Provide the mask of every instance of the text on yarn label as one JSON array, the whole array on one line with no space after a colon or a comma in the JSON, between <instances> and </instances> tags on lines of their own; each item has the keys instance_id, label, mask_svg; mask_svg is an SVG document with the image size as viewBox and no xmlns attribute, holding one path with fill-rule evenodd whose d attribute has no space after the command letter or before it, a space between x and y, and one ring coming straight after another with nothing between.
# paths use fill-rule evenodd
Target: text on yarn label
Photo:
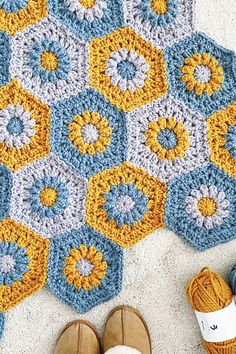
<instances>
[{"instance_id":1,"label":"text on yarn label","mask_svg":"<svg viewBox=\"0 0 236 354\"><path fill-rule=\"evenodd\" d=\"M196 311L195 312L201 332L203 337L205 341L210 342L220 342L232 339L236 337L236 306L234 300L230 305L225 308L218 311L204 313Z\"/></svg>"}]
</instances>

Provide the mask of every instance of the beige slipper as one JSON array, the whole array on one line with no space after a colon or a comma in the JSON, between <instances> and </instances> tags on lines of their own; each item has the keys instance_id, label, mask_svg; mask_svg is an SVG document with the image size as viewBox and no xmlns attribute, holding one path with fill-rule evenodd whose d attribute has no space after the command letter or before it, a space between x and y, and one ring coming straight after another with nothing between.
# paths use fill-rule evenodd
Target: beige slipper
<instances>
[{"instance_id":1,"label":"beige slipper","mask_svg":"<svg viewBox=\"0 0 236 354\"><path fill-rule=\"evenodd\" d=\"M104 353L114 347L114 354L115 352L115 347L124 346L132 348L137 350L142 354L152 354L151 341L147 325L140 313L136 310L131 307L127 306L121 306L114 309L111 313L108 318L105 326L104 339Z\"/></svg>"},{"instance_id":2,"label":"beige slipper","mask_svg":"<svg viewBox=\"0 0 236 354\"><path fill-rule=\"evenodd\" d=\"M79 321L74 321L68 324L63 330L57 341L55 350L53 354L84 354L88 353L93 354L100 354L100 342L98 334L96 330L89 322L83 321L77 320Z\"/></svg>"}]
</instances>

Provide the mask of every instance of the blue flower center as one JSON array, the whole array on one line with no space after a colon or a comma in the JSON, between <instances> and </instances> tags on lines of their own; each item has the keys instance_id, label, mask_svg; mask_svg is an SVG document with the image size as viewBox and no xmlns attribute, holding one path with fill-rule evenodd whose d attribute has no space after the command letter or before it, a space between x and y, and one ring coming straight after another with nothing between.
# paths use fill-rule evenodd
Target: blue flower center
<instances>
[{"instance_id":1,"label":"blue flower center","mask_svg":"<svg viewBox=\"0 0 236 354\"><path fill-rule=\"evenodd\" d=\"M120 76L124 79L128 80L132 80L134 77L136 73L136 66L131 62L127 60L124 60L119 63L118 63L117 67L117 71Z\"/></svg>"},{"instance_id":2,"label":"blue flower center","mask_svg":"<svg viewBox=\"0 0 236 354\"><path fill-rule=\"evenodd\" d=\"M7 126L7 130L10 135L13 135L18 136L23 133L24 127L22 120L18 117L12 117L8 123Z\"/></svg>"},{"instance_id":3,"label":"blue flower center","mask_svg":"<svg viewBox=\"0 0 236 354\"><path fill-rule=\"evenodd\" d=\"M228 149L230 153L233 158L236 158L236 126L232 125L228 127L228 132L225 136L225 141L226 139L227 143L225 146L227 150Z\"/></svg>"},{"instance_id":4,"label":"blue flower center","mask_svg":"<svg viewBox=\"0 0 236 354\"><path fill-rule=\"evenodd\" d=\"M158 141L162 147L168 150L171 149L175 148L177 145L178 140L177 139L175 132L174 132L170 129L166 128L166 129L161 130L158 135L157 138Z\"/></svg>"}]
</instances>

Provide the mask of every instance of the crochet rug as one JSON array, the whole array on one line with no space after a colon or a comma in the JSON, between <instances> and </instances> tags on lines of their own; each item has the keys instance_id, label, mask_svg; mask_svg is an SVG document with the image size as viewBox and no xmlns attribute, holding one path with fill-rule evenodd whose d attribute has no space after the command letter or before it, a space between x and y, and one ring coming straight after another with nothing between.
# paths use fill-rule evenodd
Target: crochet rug
<instances>
[{"instance_id":1,"label":"crochet rug","mask_svg":"<svg viewBox=\"0 0 236 354\"><path fill-rule=\"evenodd\" d=\"M4 314L27 297L47 284L50 290L59 298L80 313L87 312L93 307L114 297L122 290L123 252L155 230L167 226L199 251L229 240L236 236L236 79L235 54L218 45L204 34L194 31L194 0L0 0L0 317L0 332L3 332Z\"/></svg>"}]
</instances>

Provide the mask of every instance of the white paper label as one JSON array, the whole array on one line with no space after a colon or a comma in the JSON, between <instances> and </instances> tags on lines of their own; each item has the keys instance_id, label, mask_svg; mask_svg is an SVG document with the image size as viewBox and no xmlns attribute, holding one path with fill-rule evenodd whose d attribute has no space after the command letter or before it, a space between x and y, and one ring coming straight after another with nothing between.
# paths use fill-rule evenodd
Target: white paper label
<instances>
[{"instance_id":1,"label":"white paper label","mask_svg":"<svg viewBox=\"0 0 236 354\"><path fill-rule=\"evenodd\" d=\"M210 342L220 342L232 339L236 337L236 306L234 300L230 305L223 309L217 311L206 313L195 311L196 315L202 335L205 341Z\"/></svg>"}]
</instances>

